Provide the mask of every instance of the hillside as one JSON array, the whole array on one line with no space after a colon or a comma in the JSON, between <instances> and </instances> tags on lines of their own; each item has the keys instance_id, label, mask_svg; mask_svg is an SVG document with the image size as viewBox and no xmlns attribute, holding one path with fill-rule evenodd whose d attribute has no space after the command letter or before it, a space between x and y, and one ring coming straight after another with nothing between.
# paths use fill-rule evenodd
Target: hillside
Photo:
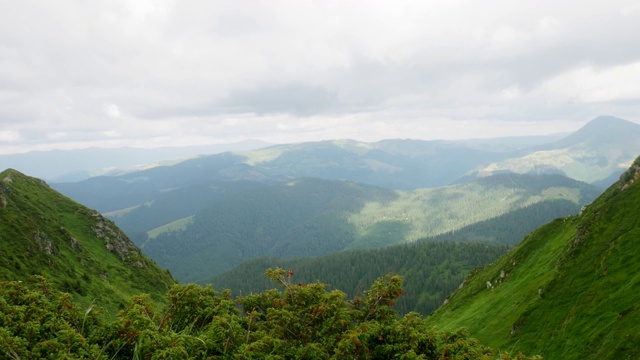
<instances>
[{"instance_id":1,"label":"hillside","mask_svg":"<svg viewBox=\"0 0 640 360\"><path fill-rule=\"evenodd\" d=\"M402 274L404 282L405 295L396 302L395 308L403 315L413 310L426 315L437 309L448 295L454 291L468 274L469 270L492 262L502 255L512 246L521 241L523 237L543 224L556 218L578 213L580 206L567 200L547 200L452 232L406 244L367 250L349 250L323 256L290 259L270 258L261 258L247 261L203 283L212 283L218 288L228 288L243 294L260 292L272 288L273 284L261 273L266 269L276 267L293 270L298 280L307 283L320 280L353 296L377 278L390 273Z\"/></svg>"},{"instance_id":2,"label":"hillside","mask_svg":"<svg viewBox=\"0 0 640 360\"><path fill-rule=\"evenodd\" d=\"M77 301L87 305L93 301L111 309L117 309L123 306L128 298L134 294L149 293L156 302L174 282L171 275L146 257L113 223L96 212L69 199L53 190L42 180L26 176L17 171L9 169L0 174L0 246L2 253L0 260L0 281L21 280L35 274L43 275L59 290L71 293Z\"/></svg>"},{"instance_id":3,"label":"hillside","mask_svg":"<svg viewBox=\"0 0 640 360\"><path fill-rule=\"evenodd\" d=\"M528 149L527 151L500 161L492 163L480 170L479 174L483 175L507 171L519 173L560 173L572 178L601 186L608 187L628 167L640 151L640 125L621 119L609 116L601 116L591 121L574 133L560 140Z\"/></svg>"},{"instance_id":4,"label":"hillside","mask_svg":"<svg viewBox=\"0 0 640 360\"><path fill-rule=\"evenodd\" d=\"M494 263L472 274L447 302L430 317L429 322L443 329L450 329L462 326L468 327L472 335L492 346L504 349L519 349L527 353L538 353L549 359L640 359L640 313L637 302L640 291L640 251L637 241L640 236L640 218L637 213L640 196L640 157L617 183L612 186L579 215L557 220L535 231L514 249Z\"/></svg>"},{"instance_id":5,"label":"hillside","mask_svg":"<svg viewBox=\"0 0 640 360\"><path fill-rule=\"evenodd\" d=\"M236 294L258 293L275 287L263 273L266 269L277 267L293 270L296 282L311 283L318 281L326 283L329 287L343 291L351 298L359 294L373 281L390 273L399 274L404 278L403 284L404 295L397 300L394 307L399 313L404 314L414 311L424 314L428 314L435 310L449 294L455 290L471 269L482 266L495 260L507 251L507 246L475 242L471 243L437 242L422 241L415 244L400 245L382 249L358 250L346 251L319 257L289 259L261 258L248 261L204 283L211 283L217 288L229 288Z\"/></svg>"},{"instance_id":6,"label":"hillside","mask_svg":"<svg viewBox=\"0 0 640 360\"><path fill-rule=\"evenodd\" d=\"M551 199L563 199L576 204L587 204L601 191L592 186L559 176L538 176L506 174L468 183L436 189L425 189L408 192L389 190L346 181L334 181L306 178L278 185L239 192L222 199L213 206L200 212L181 228L171 229L165 233L153 232L154 237L143 244L143 251L162 266L167 267L180 281L202 281L250 259L264 256L287 258L323 255L348 249L361 249L382 247L414 241L421 238L458 230L468 225L502 215L509 212Z\"/></svg>"},{"instance_id":7,"label":"hillside","mask_svg":"<svg viewBox=\"0 0 640 360\"><path fill-rule=\"evenodd\" d=\"M450 141L427 141L404 139L392 139L369 143L350 140L335 140L271 146L252 151L232 152L202 156L170 165L156 166L114 176L100 176L77 182L51 183L52 187L69 197L103 213L137 241L143 238L143 234L157 228L191 216L208 206L212 206L222 197L247 188L281 183L304 177L313 177L328 180L346 180L396 190L411 191L422 188L441 187L488 175L508 172L537 174L558 173L605 188L609 186L640 152L640 126L624 120L608 117L601 117L593 120L576 132L567 136L523 137Z\"/></svg>"}]
</instances>

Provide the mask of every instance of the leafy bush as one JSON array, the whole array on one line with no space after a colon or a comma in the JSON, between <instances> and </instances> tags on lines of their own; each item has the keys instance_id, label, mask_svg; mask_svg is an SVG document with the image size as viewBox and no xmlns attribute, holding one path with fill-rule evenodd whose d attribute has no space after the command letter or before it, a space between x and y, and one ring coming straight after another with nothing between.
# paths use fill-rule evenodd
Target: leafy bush
<instances>
[{"instance_id":1,"label":"leafy bush","mask_svg":"<svg viewBox=\"0 0 640 360\"><path fill-rule=\"evenodd\" d=\"M351 300L346 300L346 295L338 290L327 292L323 283L295 284L292 280L292 272L278 269L267 271L267 275L281 286L281 290L274 289L233 299L228 291L219 292L210 287L201 287L193 284L173 286L166 294L166 304L155 310L147 295L133 296L128 307L121 311L115 320L109 320L91 307L85 311L70 302L68 294L57 292L41 277L35 277L26 282L0 282L0 357L11 359L42 358L69 359L81 358L104 359L181 359L185 358L220 359L341 359L345 358L364 359L530 359L520 354L501 354L468 337L464 331L446 332L429 327L419 314L411 313L399 319L392 307L397 298L403 294L401 276L388 275L375 281L369 290Z\"/></svg>"}]
</instances>

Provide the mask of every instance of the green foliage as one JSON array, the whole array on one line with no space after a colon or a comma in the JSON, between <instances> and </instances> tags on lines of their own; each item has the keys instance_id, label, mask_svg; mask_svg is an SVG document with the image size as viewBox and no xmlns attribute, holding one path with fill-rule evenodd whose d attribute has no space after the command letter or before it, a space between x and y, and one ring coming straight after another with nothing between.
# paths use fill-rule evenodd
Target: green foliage
<instances>
[{"instance_id":1,"label":"green foliage","mask_svg":"<svg viewBox=\"0 0 640 360\"><path fill-rule=\"evenodd\" d=\"M218 292L209 287L193 285L175 285L167 292L165 305L156 309L146 295L134 296L127 307L112 321L99 316L93 308L83 311L71 302L68 295L55 290L40 276L24 282L0 282L0 357L10 359L72 359L81 358L104 359L340 359L532 359L519 354L512 356L500 353L483 345L462 331L441 331L430 327L418 313L411 313L399 319L391 306L403 294L401 276L389 275L376 280L368 291L352 300L346 300L345 294L337 290L328 292L325 285L319 282L305 285L293 283L292 272L277 268L267 271L267 275L280 286L280 291L275 289L231 300L228 291Z\"/></svg>"},{"instance_id":2,"label":"green foliage","mask_svg":"<svg viewBox=\"0 0 640 360\"><path fill-rule=\"evenodd\" d=\"M0 358L7 359L52 359L101 358L101 346L91 341L100 329L101 323L97 312L92 306L83 311L71 301L71 297L67 294L58 292L43 277L35 276L22 281L10 281L0 282Z\"/></svg>"},{"instance_id":3,"label":"green foliage","mask_svg":"<svg viewBox=\"0 0 640 360\"><path fill-rule=\"evenodd\" d=\"M577 216L557 220L537 230L501 259L470 276L463 287L452 295L448 302L428 319L430 323L448 329L466 326L471 334L491 346L506 349L519 349L528 353L538 353L548 358L577 359L640 359L640 312L637 306L637 296L640 291L640 249L636 244L640 234L640 218L636 215L640 198L640 184L637 180L639 158L627 173L616 183Z\"/></svg>"}]
</instances>

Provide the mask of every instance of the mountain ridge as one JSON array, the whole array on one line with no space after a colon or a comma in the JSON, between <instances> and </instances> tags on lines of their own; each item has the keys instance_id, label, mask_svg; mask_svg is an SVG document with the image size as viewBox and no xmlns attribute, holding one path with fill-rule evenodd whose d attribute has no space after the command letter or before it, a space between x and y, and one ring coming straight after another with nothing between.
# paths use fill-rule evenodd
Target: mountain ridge
<instances>
[{"instance_id":1,"label":"mountain ridge","mask_svg":"<svg viewBox=\"0 0 640 360\"><path fill-rule=\"evenodd\" d=\"M5 280L20 280L34 274L45 275L58 289L73 294L76 299L87 305L95 299L103 305L114 310L124 305L129 296L145 291L157 300L174 282L172 276L146 257L115 224L96 211L83 206L51 189L43 180L27 176L13 169L9 169L0 173L0 246L4 253L0 260L0 277Z\"/></svg>"}]
</instances>

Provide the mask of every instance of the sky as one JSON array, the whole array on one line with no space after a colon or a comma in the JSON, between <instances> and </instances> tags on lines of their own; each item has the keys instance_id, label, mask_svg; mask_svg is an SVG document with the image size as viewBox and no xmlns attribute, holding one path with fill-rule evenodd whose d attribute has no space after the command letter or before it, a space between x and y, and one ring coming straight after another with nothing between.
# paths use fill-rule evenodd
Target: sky
<instances>
[{"instance_id":1,"label":"sky","mask_svg":"<svg viewBox=\"0 0 640 360\"><path fill-rule=\"evenodd\" d=\"M388 138L453 139L532 135L574 131L598 115L610 115L640 123L640 2L633 0L543 0L529 1L495 0L366 1L362 0L320 1L80 0L33 1L0 0L0 154L53 149L74 149L90 147L157 147L230 143L250 139L284 143L346 138L370 142Z\"/></svg>"}]
</instances>

